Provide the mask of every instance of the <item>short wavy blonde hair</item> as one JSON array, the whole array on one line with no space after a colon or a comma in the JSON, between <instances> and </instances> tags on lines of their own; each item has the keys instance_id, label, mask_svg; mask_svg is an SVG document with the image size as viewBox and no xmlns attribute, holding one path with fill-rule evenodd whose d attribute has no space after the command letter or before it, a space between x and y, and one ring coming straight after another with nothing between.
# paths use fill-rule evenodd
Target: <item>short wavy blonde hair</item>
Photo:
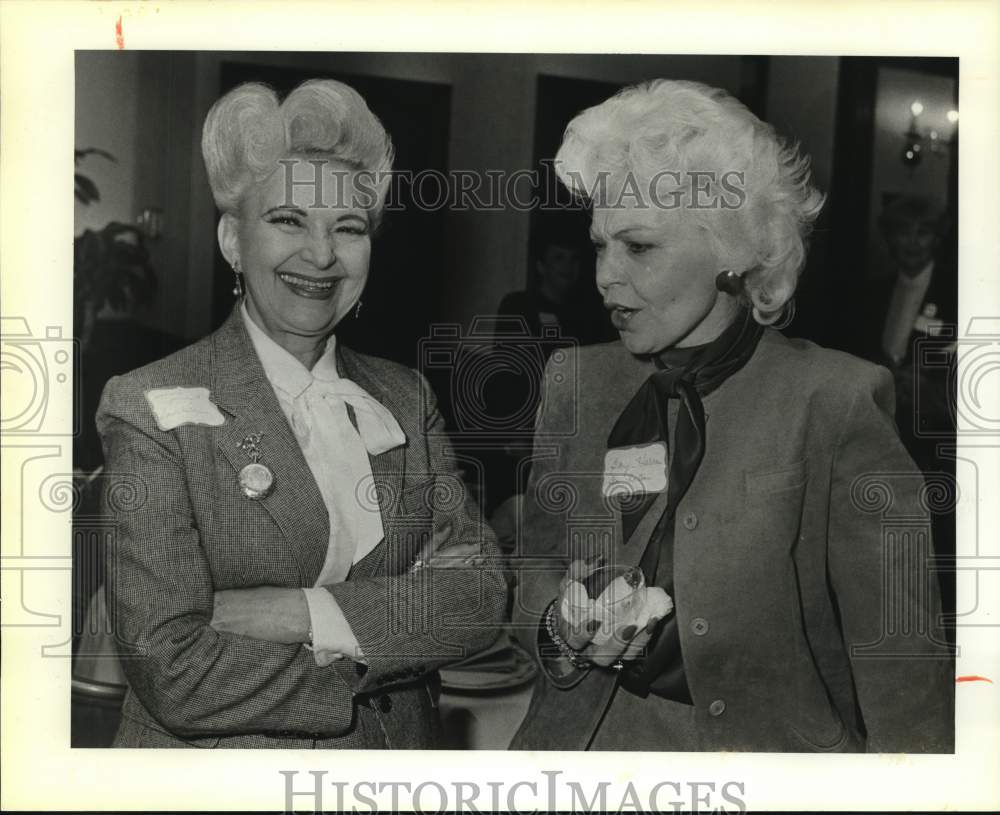
<instances>
[{"instance_id":1,"label":"short wavy blonde hair","mask_svg":"<svg viewBox=\"0 0 1000 815\"><path fill-rule=\"evenodd\" d=\"M314 79L301 83L282 102L273 88L260 83L246 83L235 88L216 101L207 115L202 134L202 152L216 205L224 213L237 213L242 199L251 186L269 177L277 168L279 159L291 156L323 157L341 162L353 169L370 175L375 201L368 214L373 225L378 222L385 204L394 154L391 139L379 120L369 109L363 98L352 88L336 80Z\"/></svg>"},{"instance_id":2,"label":"short wavy blonde hair","mask_svg":"<svg viewBox=\"0 0 1000 815\"><path fill-rule=\"evenodd\" d=\"M824 196L812 186L809 159L799 154L798 145L789 144L727 92L695 82L657 79L624 89L606 101L577 115L568 125L555 160L556 174L571 191L585 197L593 192L599 173L616 180L619 187L628 175L646 185L668 170L683 174L695 171L715 174L708 193L719 192L718 180L726 173L742 173L743 202L732 208L684 208L706 229L725 268L744 275L745 290L759 322L775 323L794 293L806 257L808 235L824 203Z\"/></svg>"}]
</instances>

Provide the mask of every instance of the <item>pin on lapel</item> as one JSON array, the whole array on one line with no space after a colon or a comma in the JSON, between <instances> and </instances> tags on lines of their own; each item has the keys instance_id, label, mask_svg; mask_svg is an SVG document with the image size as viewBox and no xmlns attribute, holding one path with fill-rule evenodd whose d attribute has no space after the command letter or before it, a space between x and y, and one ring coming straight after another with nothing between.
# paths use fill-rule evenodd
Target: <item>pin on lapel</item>
<instances>
[{"instance_id":1,"label":"pin on lapel","mask_svg":"<svg viewBox=\"0 0 1000 815\"><path fill-rule=\"evenodd\" d=\"M239 473L239 482L244 495L253 500L259 500L265 498L272 491L274 484L274 476L268 467L260 463L260 444L263 434L259 433L247 436L236 446L249 456L251 463L243 467Z\"/></svg>"}]
</instances>

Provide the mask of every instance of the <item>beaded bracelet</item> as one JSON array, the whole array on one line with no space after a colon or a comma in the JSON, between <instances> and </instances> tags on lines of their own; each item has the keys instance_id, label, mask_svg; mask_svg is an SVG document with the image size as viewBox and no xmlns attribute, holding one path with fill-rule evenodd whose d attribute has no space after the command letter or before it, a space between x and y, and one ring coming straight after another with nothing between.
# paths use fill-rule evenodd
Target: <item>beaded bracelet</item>
<instances>
[{"instance_id":1,"label":"beaded bracelet","mask_svg":"<svg viewBox=\"0 0 1000 815\"><path fill-rule=\"evenodd\" d=\"M596 664L573 648L561 636L558 632L558 628L555 618L555 609L557 601L553 601L547 608L544 616L544 620L547 634L562 656L566 657L573 667L580 669L589 669ZM606 667L614 671L622 671L625 667L623 659L620 657Z\"/></svg>"},{"instance_id":2,"label":"beaded bracelet","mask_svg":"<svg viewBox=\"0 0 1000 815\"><path fill-rule=\"evenodd\" d=\"M559 634L555 616L556 601L554 599L547 608L544 617L544 621L547 634L562 656L566 658L573 667L580 669L589 669L593 664L579 652L574 649Z\"/></svg>"}]
</instances>

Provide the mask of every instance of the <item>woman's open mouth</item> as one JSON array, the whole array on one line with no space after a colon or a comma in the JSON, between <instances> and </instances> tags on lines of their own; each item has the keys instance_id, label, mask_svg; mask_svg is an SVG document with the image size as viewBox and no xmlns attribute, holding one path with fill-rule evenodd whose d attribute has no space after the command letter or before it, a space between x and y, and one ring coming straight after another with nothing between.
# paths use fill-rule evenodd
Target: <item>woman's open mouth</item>
<instances>
[{"instance_id":1,"label":"woman's open mouth","mask_svg":"<svg viewBox=\"0 0 1000 815\"><path fill-rule=\"evenodd\" d=\"M626 329L629 322L638 309L633 309L622 306L615 306L610 309L610 317L612 324L616 330L621 331Z\"/></svg>"},{"instance_id":2,"label":"woman's open mouth","mask_svg":"<svg viewBox=\"0 0 1000 815\"><path fill-rule=\"evenodd\" d=\"M315 278L288 272L278 272L277 275L286 286L294 293L299 296L312 299L328 299L332 296L340 280L338 277Z\"/></svg>"}]
</instances>

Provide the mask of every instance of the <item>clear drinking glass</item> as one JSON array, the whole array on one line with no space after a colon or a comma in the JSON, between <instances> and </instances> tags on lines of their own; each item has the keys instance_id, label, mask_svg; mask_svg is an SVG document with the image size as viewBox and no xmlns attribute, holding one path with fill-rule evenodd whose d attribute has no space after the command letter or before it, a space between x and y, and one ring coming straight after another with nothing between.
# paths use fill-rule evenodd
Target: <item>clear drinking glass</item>
<instances>
[{"instance_id":1,"label":"clear drinking glass","mask_svg":"<svg viewBox=\"0 0 1000 815\"><path fill-rule=\"evenodd\" d=\"M563 624L563 636L572 647L579 649L589 641L599 646L607 642L620 627L629 624L635 610L641 606L645 598L646 586L643 572L637 567L622 565L610 565L597 567L577 580L569 579L564 581L559 600L560 617Z\"/></svg>"}]
</instances>

